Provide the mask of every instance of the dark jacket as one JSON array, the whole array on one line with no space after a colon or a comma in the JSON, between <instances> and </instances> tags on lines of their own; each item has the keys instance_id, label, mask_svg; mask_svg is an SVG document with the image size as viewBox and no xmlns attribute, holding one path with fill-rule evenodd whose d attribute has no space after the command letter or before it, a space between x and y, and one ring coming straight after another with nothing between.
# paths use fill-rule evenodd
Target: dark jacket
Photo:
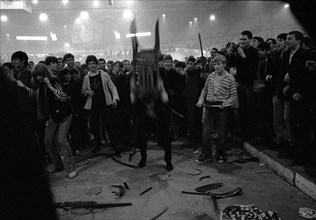
<instances>
[{"instance_id":1,"label":"dark jacket","mask_svg":"<svg viewBox=\"0 0 316 220\"><path fill-rule=\"evenodd\" d=\"M48 112L52 119L55 123L63 123L72 112L72 107L70 99L65 100L67 101L62 101L57 98L58 94L60 96L67 96L67 95L63 90L60 83L57 79L51 79L50 82L53 88L57 90L57 96L56 94L48 88L46 90L46 95L48 103Z\"/></svg>"},{"instance_id":2,"label":"dark jacket","mask_svg":"<svg viewBox=\"0 0 316 220\"><path fill-rule=\"evenodd\" d=\"M36 106L37 106L36 101L36 91L33 86L32 83L32 77L31 70L27 67L29 66L24 66L17 74L17 80L20 80L27 88L28 89L18 87L17 90L17 100L20 107L20 108L23 112L34 113L37 111Z\"/></svg>"},{"instance_id":3,"label":"dark jacket","mask_svg":"<svg viewBox=\"0 0 316 220\"><path fill-rule=\"evenodd\" d=\"M256 73L257 69L258 63L259 58L257 50L250 46L246 49L244 49L244 52L246 57L240 60L239 64L237 66L237 73L235 78L236 78L237 83L239 83L245 85L251 86L253 85L253 81L255 78Z\"/></svg>"},{"instance_id":4,"label":"dark jacket","mask_svg":"<svg viewBox=\"0 0 316 220\"><path fill-rule=\"evenodd\" d=\"M299 48L292 57L291 64L287 64L289 63L290 53L290 51L285 52L284 56L283 57L284 61L287 66L290 79L290 84L289 82L290 88L288 93L288 97L292 97L295 93L299 93L303 96L305 96L307 91L306 92L307 87L306 82L307 84L307 75L308 77L307 69L305 66L307 59L308 61L308 56L307 52L303 49Z\"/></svg>"}]
</instances>

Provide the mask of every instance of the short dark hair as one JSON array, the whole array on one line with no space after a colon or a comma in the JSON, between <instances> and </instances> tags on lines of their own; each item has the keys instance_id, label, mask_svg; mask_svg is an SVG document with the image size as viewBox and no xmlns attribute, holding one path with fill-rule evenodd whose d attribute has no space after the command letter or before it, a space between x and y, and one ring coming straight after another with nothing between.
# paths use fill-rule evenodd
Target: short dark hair
<instances>
[{"instance_id":1,"label":"short dark hair","mask_svg":"<svg viewBox=\"0 0 316 220\"><path fill-rule=\"evenodd\" d=\"M175 64L176 69L178 67L183 68L187 67L186 66L185 62L179 61L176 63Z\"/></svg>"},{"instance_id":2,"label":"short dark hair","mask_svg":"<svg viewBox=\"0 0 316 220\"><path fill-rule=\"evenodd\" d=\"M85 62L86 62L87 66L89 62L94 61L95 61L97 65L98 61L96 57L97 56L92 55L88 55Z\"/></svg>"},{"instance_id":3,"label":"short dark hair","mask_svg":"<svg viewBox=\"0 0 316 220\"><path fill-rule=\"evenodd\" d=\"M270 49L270 45L266 42L260 42L258 45L258 49L264 50L268 51Z\"/></svg>"},{"instance_id":4,"label":"short dark hair","mask_svg":"<svg viewBox=\"0 0 316 220\"><path fill-rule=\"evenodd\" d=\"M122 68L123 68L123 63L120 61L116 61L113 66L116 66L114 65L119 64L119 67Z\"/></svg>"},{"instance_id":5,"label":"short dark hair","mask_svg":"<svg viewBox=\"0 0 316 220\"><path fill-rule=\"evenodd\" d=\"M167 60L171 60L172 62L172 56L169 54L165 54L163 57L163 61Z\"/></svg>"},{"instance_id":6,"label":"short dark hair","mask_svg":"<svg viewBox=\"0 0 316 220\"><path fill-rule=\"evenodd\" d=\"M128 61L130 64L130 60L126 59L125 59L121 62L123 63Z\"/></svg>"},{"instance_id":7,"label":"short dark hair","mask_svg":"<svg viewBox=\"0 0 316 220\"><path fill-rule=\"evenodd\" d=\"M275 43L276 45L276 39L272 38L268 38L266 41L267 43L270 39L274 45Z\"/></svg>"},{"instance_id":8,"label":"short dark hair","mask_svg":"<svg viewBox=\"0 0 316 220\"><path fill-rule=\"evenodd\" d=\"M277 38L277 39L281 39L285 41L287 37L288 34L286 33L282 33L278 35Z\"/></svg>"},{"instance_id":9,"label":"short dark hair","mask_svg":"<svg viewBox=\"0 0 316 220\"><path fill-rule=\"evenodd\" d=\"M188 57L187 62L195 62L196 60L192 55Z\"/></svg>"},{"instance_id":10,"label":"short dark hair","mask_svg":"<svg viewBox=\"0 0 316 220\"><path fill-rule=\"evenodd\" d=\"M28 56L25 52L21 51L17 51L13 53L11 57L11 61L12 61L17 58L17 59L24 60L24 65L27 65L28 63Z\"/></svg>"},{"instance_id":11,"label":"short dark hair","mask_svg":"<svg viewBox=\"0 0 316 220\"><path fill-rule=\"evenodd\" d=\"M256 36L252 38L255 39L259 42L259 43L264 42L263 38L259 37L260 36Z\"/></svg>"},{"instance_id":12,"label":"short dark hair","mask_svg":"<svg viewBox=\"0 0 316 220\"><path fill-rule=\"evenodd\" d=\"M302 33L298 31L292 31L287 34L289 35L293 35L294 36L296 40L300 40L300 44L304 43L303 42L304 37Z\"/></svg>"},{"instance_id":13,"label":"short dark hair","mask_svg":"<svg viewBox=\"0 0 316 220\"><path fill-rule=\"evenodd\" d=\"M104 58L99 58L98 61L102 61L106 62Z\"/></svg>"},{"instance_id":14,"label":"short dark hair","mask_svg":"<svg viewBox=\"0 0 316 220\"><path fill-rule=\"evenodd\" d=\"M58 61L57 57L53 56L47 56L45 59L45 65L50 65L52 62L57 63L58 63Z\"/></svg>"},{"instance_id":15,"label":"short dark hair","mask_svg":"<svg viewBox=\"0 0 316 220\"><path fill-rule=\"evenodd\" d=\"M242 30L241 35L244 35L248 36L249 39L251 39L253 35L252 34L250 31L246 30L244 31L243 32Z\"/></svg>"},{"instance_id":16,"label":"short dark hair","mask_svg":"<svg viewBox=\"0 0 316 220\"><path fill-rule=\"evenodd\" d=\"M5 66L12 70L13 69L15 68L13 64L10 62L6 62L2 64L1 68L4 68Z\"/></svg>"},{"instance_id":17,"label":"short dark hair","mask_svg":"<svg viewBox=\"0 0 316 220\"><path fill-rule=\"evenodd\" d=\"M114 65L114 61L110 60L109 61L108 59L107 64L111 64Z\"/></svg>"},{"instance_id":18,"label":"short dark hair","mask_svg":"<svg viewBox=\"0 0 316 220\"><path fill-rule=\"evenodd\" d=\"M66 59L71 58L75 59L74 58L74 55L70 53L68 53L63 56L63 60L66 61Z\"/></svg>"}]
</instances>

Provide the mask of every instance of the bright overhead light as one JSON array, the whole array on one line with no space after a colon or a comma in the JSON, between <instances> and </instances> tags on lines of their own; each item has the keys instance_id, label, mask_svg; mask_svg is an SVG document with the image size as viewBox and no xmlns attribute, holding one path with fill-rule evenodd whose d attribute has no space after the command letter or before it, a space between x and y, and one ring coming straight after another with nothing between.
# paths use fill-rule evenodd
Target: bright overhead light
<instances>
[{"instance_id":1,"label":"bright overhead light","mask_svg":"<svg viewBox=\"0 0 316 220\"><path fill-rule=\"evenodd\" d=\"M210 18L210 20L215 20L215 15L211 15Z\"/></svg>"},{"instance_id":2,"label":"bright overhead light","mask_svg":"<svg viewBox=\"0 0 316 220\"><path fill-rule=\"evenodd\" d=\"M51 32L50 33L50 34L52 41L57 41L57 35Z\"/></svg>"},{"instance_id":3,"label":"bright overhead light","mask_svg":"<svg viewBox=\"0 0 316 220\"><path fill-rule=\"evenodd\" d=\"M162 14L162 17L165 18L165 14Z\"/></svg>"},{"instance_id":4,"label":"bright overhead light","mask_svg":"<svg viewBox=\"0 0 316 220\"><path fill-rule=\"evenodd\" d=\"M2 22L6 22L8 19L9 18L5 15L1 15L1 20Z\"/></svg>"},{"instance_id":5,"label":"bright overhead light","mask_svg":"<svg viewBox=\"0 0 316 220\"><path fill-rule=\"evenodd\" d=\"M288 8L289 6L289 4L285 4L284 7L284 8Z\"/></svg>"},{"instance_id":6,"label":"bright overhead light","mask_svg":"<svg viewBox=\"0 0 316 220\"><path fill-rule=\"evenodd\" d=\"M133 14L131 10L127 9L125 9L123 13L123 16L125 19L129 19L133 17Z\"/></svg>"},{"instance_id":7,"label":"bright overhead light","mask_svg":"<svg viewBox=\"0 0 316 220\"><path fill-rule=\"evenodd\" d=\"M16 40L20 40L33 41L47 41L47 36L16 36Z\"/></svg>"},{"instance_id":8,"label":"bright overhead light","mask_svg":"<svg viewBox=\"0 0 316 220\"><path fill-rule=\"evenodd\" d=\"M99 5L99 1L98 0L94 0L93 3L94 7L98 7Z\"/></svg>"},{"instance_id":9,"label":"bright overhead light","mask_svg":"<svg viewBox=\"0 0 316 220\"><path fill-rule=\"evenodd\" d=\"M64 29L67 29L67 25L64 25Z\"/></svg>"},{"instance_id":10,"label":"bright overhead light","mask_svg":"<svg viewBox=\"0 0 316 220\"><path fill-rule=\"evenodd\" d=\"M194 21L197 22L197 18L194 18Z\"/></svg>"},{"instance_id":11,"label":"bright overhead light","mask_svg":"<svg viewBox=\"0 0 316 220\"><path fill-rule=\"evenodd\" d=\"M191 27L193 22L191 20L189 23Z\"/></svg>"},{"instance_id":12,"label":"bright overhead light","mask_svg":"<svg viewBox=\"0 0 316 220\"><path fill-rule=\"evenodd\" d=\"M33 5L34 4L38 4L38 0L32 0Z\"/></svg>"},{"instance_id":13,"label":"bright overhead light","mask_svg":"<svg viewBox=\"0 0 316 220\"><path fill-rule=\"evenodd\" d=\"M86 11L82 11L80 14L80 19L85 20L89 18L89 13Z\"/></svg>"},{"instance_id":14,"label":"bright overhead light","mask_svg":"<svg viewBox=\"0 0 316 220\"><path fill-rule=\"evenodd\" d=\"M126 3L129 7L130 6L133 4L133 1L131 0L127 0Z\"/></svg>"},{"instance_id":15,"label":"bright overhead light","mask_svg":"<svg viewBox=\"0 0 316 220\"><path fill-rule=\"evenodd\" d=\"M70 43L64 43L64 47L69 48L70 47Z\"/></svg>"},{"instance_id":16,"label":"bright overhead light","mask_svg":"<svg viewBox=\"0 0 316 220\"><path fill-rule=\"evenodd\" d=\"M134 36L140 37L151 36L151 32L140 32L138 33L134 34L136 33L130 34L126 34L126 38L136 37Z\"/></svg>"},{"instance_id":17,"label":"bright overhead light","mask_svg":"<svg viewBox=\"0 0 316 220\"><path fill-rule=\"evenodd\" d=\"M114 32L115 36L116 39L120 39L121 37L120 33L119 32L115 30Z\"/></svg>"},{"instance_id":18,"label":"bright overhead light","mask_svg":"<svg viewBox=\"0 0 316 220\"><path fill-rule=\"evenodd\" d=\"M81 21L82 22L80 18L76 18L75 23L79 25L80 23L81 25Z\"/></svg>"},{"instance_id":19,"label":"bright overhead light","mask_svg":"<svg viewBox=\"0 0 316 220\"><path fill-rule=\"evenodd\" d=\"M44 22L48 20L48 15L45 13L41 13L39 16L40 21Z\"/></svg>"},{"instance_id":20,"label":"bright overhead light","mask_svg":"<svg viewBox=\"0 0 316 220\"><path fill-rule=\"evenodd\" d=\"M68 0L62 0L63 5L67 5L68 4Z\"/></svg>"}]
</instances>

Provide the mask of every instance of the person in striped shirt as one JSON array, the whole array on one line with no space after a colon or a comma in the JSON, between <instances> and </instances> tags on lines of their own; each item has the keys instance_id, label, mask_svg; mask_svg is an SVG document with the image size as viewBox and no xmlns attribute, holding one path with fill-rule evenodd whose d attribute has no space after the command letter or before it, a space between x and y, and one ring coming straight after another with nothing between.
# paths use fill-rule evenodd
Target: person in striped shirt
<instances>
[{"instance_id":1,"label":"person in striped shirt","mask_svg":"<svg viewBox=\"0 0 316 220\"><path fill-rule=\"evenodd\" d=\"M227 61L225 56L221 55L217 55L213 61L215 69L215 72L213 72L208 76L205 84L198 101L196 105L199 107L204 107L203 122L203 132L202 136L203 140L203 150L196 162L200 163L201 162L213 161L213 158L211 144L211 134L214 127L215 122L217 122L218 141L215 153L215 158L219 163L223 163L226 159L225 154L225 149L226 129L228 120L229 112L229 108L236 106L238 101L237 94L235 78L229 73L225 69L226 63Z\"/></svg>"}]
</instances>

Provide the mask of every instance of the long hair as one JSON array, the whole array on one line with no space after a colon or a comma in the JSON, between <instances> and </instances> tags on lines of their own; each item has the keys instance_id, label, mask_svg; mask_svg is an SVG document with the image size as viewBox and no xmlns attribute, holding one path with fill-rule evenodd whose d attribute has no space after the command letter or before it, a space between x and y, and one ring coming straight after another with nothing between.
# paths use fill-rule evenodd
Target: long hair
<instances>
[{"instance_id":1,"label":"long hair","mask_svg":"<svg viewBox=\"0 0 316 220\"><path fill-rule=\"evenodd\" d=\"M32 70L32 74L35 79L36 79L36 76L40 76L47 77L50 79L56 78L56 76L55 76L49 72L49 71L46 66L47 65L41 64L43 63L39 63L35 65Z\"/></svg>"}]
</instances>

